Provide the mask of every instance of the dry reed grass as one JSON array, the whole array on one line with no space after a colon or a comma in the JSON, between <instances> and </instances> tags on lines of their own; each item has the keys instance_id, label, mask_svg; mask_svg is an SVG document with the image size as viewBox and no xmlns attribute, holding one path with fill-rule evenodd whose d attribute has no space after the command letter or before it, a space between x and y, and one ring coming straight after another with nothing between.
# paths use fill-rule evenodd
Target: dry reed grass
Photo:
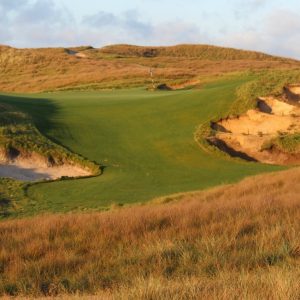
<instances>
[{"instance_id":1,"label":"dry reed grass","mask_svg":"<svg viewBox=\"0 0 300 300\"><path fill-rule=\"evenodd\" d=\"M95 294L97 299L106 297L110 299L197 299L206 297L212 299L299 299L300 295L299 281L300 277L300 220L300 169L292 169L284 172L259 176L247 179L236 185L220 187L207 191L184 195L167 204L155 204L138 207L118 209L103 213L72 215L50 215L28 219L4 221L0 223L0 294L29 297L67 295Z\"/></svg>"}]
</instances>

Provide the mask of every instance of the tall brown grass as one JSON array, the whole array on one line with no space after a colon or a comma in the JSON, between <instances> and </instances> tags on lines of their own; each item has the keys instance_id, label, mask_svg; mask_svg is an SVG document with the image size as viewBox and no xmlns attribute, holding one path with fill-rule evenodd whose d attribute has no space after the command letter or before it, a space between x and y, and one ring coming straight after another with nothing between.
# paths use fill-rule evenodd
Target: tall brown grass
<instances>
[{"instance_id":1,"label":"tall brown grass","mask_svg":"<svg viewBox=\"0 0 300 300\"><path fill-rule=\"evenodd\" d=\"M225 186L207 191L176 196L165 199L166 204L152 204L139 207L117 209L102 213L40 216L30 219L4 221L0 223L0 295L27 296L36 296L79 295L85 294L96 295L94 299L201 299L205 297L211 299L299 299L300 295L300 184L300 169L292 169L284 172L249 178L236 185Z\"/></svg>"},{"instance_id":2,"label":"tall brown grass","mask_svg":"<svg viewBox=\"0 0 300 300\"><path fill-rule=\"evenodd\" d=\"M116 45L112 45L101 48L101 52L103 53L128 57L163 57L161 56L170 57L174 57L197 58L213 60L241 60L245 59L262 60L283 60L283 58L279 57L272 56L264 53L224 47L220 47L211 45L187 44L183 44L174 46L157 47L143 46L139 46L123 44Z\"/></svg>"},{"instance_id":3,"label":"tall brown grass","mask_svg":"<svg viewBox=\"0 0 300 300\"><path fill-rule=\"evenodd\" d=\"M69 54L64 48L34 49L17 49L0 45L0 90L7 92L29 92L50 91L60 89L101 89L146 86L151 83L149 68L153 68L155 83L180 84L196 78L201 82L201 78L207 76L214 76L226 73L253 70L278 69L291 69L300 67L300 62L294 60L276 57L260 53L218 47L195 45L188 45L172 47L164 47L154 48L159 52L150 58L144 54L149 52L152 48L119 45L97 49L86 47L73 48L73 51L79 51L87 56L84 59Z\"/></svg>"}]
</instances>

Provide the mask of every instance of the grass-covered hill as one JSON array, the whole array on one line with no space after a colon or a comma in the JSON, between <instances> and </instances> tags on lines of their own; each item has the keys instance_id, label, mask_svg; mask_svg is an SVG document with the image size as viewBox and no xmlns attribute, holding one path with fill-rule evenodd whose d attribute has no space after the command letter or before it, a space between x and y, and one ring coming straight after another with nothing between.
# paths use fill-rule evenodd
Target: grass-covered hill
<instances>
[{"instance_id":1,"label":"grass-covered hill","mask_svg":"<svg viewBox=\"0 0 300 300\"><path fill-rule=\"evenodd\" d=\"M247 179L236 185L219 187L212 190L161 199L165 203L112 211L103 213L45 216L29 219L4 221L0 223L0 296L48 296L67 295L94 294L96 299L269 299L281 299L294 300L299 299L300 260L299 217L300 219L299 187L300 173L298 168L280 173L260 176Z\"/></svg>"},{"instance_id":2,"label":"grass-covered hill","mask_svg":"<svg viewBox=\"0 0 300 300\"><path fill-rule=\"evenodd\" d=\"M125 45L119 44L121 45L114 45L106 46L99 50L102 53L127 57L173 57L196 58L204 60L226 61L227 60L273 60L288 61L288 59L273 56L263 53L259 52L220 47L209 45L202 45L184 44L180 45L164 47L149 47L143 46Z\"/></svg>"},{"instance_id":3,"label":"grass-covered hill","mask_svg":"<svg viewBox=\"0 0 300 300\"><path fill-rule=\"evenodd\" d=\"M124 45L115 45L98 49L91 47L30 49L18 49L6 46L0 46L0 90L8 92L27 92L48 91L70 89L103 89L145 86L152 84L149 69L153 68L154 80L156 85L163 83L176 87L199 84L211 77L225 73L249 70L274 69L272 68L289 69L300 67L300 63L294 60L267 55L262 53L203 45L182 45L170 47L143 47Z\"/></svg>"}]
</instances>

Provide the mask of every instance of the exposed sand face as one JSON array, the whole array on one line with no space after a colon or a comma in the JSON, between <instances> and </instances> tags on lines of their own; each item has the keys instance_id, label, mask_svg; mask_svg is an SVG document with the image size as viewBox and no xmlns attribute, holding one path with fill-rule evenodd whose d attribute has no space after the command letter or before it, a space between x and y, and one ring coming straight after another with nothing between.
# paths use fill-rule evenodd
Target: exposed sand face
<instances>
[{"instance_id":1,"label":"exposed sand face","mask_svg":"<svg viewBox=\"0 0 300 300\"><path fill-rule=\"evenodd\" d=\"M68 177L83 177L92 175L91 172L79 166L68 164L57 166L50 166L46 161L36 157L32 156L33 157L23 157L8 161L2 159L0 162L0 177L6 177L26 181L53 180L58 179L65 176Z\"/></svg>"},{"instance_id":2,"label":"exposed sand face","mask_svg":"<svg viewBox=\"0 0 300 300\"><path fill-rule=\"evenodd\" d=\"M290 91L295 94L298 95L300 95L300 86L292 86L288 88L290 89Z\"/></svg>"},{"instance_id":3,"label":"exposed sand face","mask_svg":"<svg viewBox=\"0 0 300 300\"><path fill-rule=\"evenodd\" d=\"M299 106L300 102L300 84L291 84L293 85L289 85L284 88L284 94L287 100L288 99L289 101L296 102Z\"/></svg>"},{"instance_id":4,"label":"exposed sand face","mask_svg":"<svg viewBox=\"0 0 300 300\"><path fill-rule=\"evenodd\" d=\"M280 101L273 97L260 97L258 103L258 107L261 112L263 112L274 115L281 116L285 116L285 115L289 116L294 113L299 113L299 110L294 106L282 101Z\"/></svg>"},{"instance_id":5,"label":"exposed sand face","mask_svg":"<svg viewBox=\"0 0 300 300\"><path fill-rule=\"evenodd\" d=\"M264 98L260 98L258 102L258 110L250 110L245 114L237 118L224 120L217 123L217 127L219 130L216 135L216 139L211 141L216 144L221 141L229 148L246 155L254 160L274 164L285 164L292 160L289 155L282 153L269 153L271 152L261 150L265 142L269 141L273 138L278 136L279 132L290 134L300 132L300 108L286 103L271 97ZM300 162L299 158L295 158L295 160Z\"/></svg>"}]
</instances>

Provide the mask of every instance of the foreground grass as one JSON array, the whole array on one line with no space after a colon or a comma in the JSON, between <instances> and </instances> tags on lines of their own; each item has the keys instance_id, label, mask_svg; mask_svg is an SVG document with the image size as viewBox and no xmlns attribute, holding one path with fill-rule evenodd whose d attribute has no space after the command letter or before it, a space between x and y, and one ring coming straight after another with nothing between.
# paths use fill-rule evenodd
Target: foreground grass
<instances>
[{"instance_id":1,"label":"foreground grass","mask_svg":"<svg viewBox=\"0 0 300 300\"><path fill-rule=\"evenodd\" d=\"M111 212L75 215L58 215L37 217L33 219L0 222L0 295L51 296L81 293L116 299L192 299L205 297L219 299L299 299L300 258L299 220L300 216L299 187L300 169L293 169L284 172L250 178L236 185L217 188L208 191L177 196L172 203L117 210Z\"/></svg>"},{"instance_id":2,"label":"foreground grass","mask_svg":"<svg viewBox=\"0 0 300 300\"><path fill-rule=\"evenodd\" d=\"M121 205L148 201L153 198L176 193L202 189L224 183L229 183L240 180L246 176L279 169L279 167L237 161L205 152L194 140L194 133L198 124L210 121L214 116L226 112L234 101L236 88L248 80L247 78L236 78L216 82L198 90L164 92L151 92L140 89L105 92L70 92L32 95L0 96L1 100L14 106L30 115L39 130L53 141L105 167L103 176L75 181L65 181L39 184L29 187L26 193L31 202L22 210L22 215L35 214L45 211L60 212L75 210L99 210L106 209L112 205Z\"/></svg>"}]
</instances>

